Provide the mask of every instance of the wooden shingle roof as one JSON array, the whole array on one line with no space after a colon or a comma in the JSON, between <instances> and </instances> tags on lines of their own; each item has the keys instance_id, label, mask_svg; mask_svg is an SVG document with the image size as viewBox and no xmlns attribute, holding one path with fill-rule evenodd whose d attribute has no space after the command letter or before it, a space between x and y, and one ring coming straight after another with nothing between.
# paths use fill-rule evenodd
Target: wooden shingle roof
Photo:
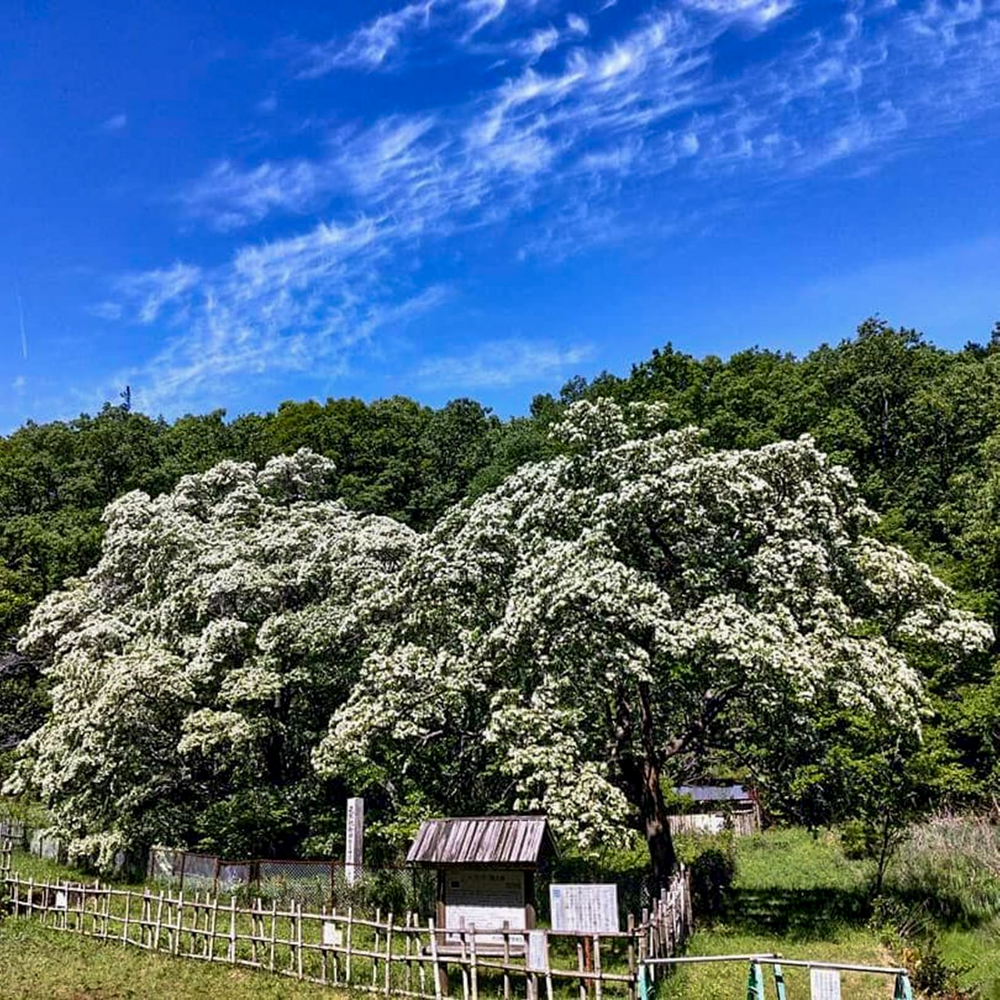
<instances>
[{"instance_id":1,"label":"wooden shingle roof","mask_svg":"<svg viewBox=\"0 0 1000 1000\"><path fill-rule=\"evenodd\" d=\"M467 817L430 820L423 823L407 855L407 863L432 867L452 865L488 865L500 867L534 868L543 855L556 853L555 843L545 816L507 816L503 817Z\"/></svg>"}]
</instances>

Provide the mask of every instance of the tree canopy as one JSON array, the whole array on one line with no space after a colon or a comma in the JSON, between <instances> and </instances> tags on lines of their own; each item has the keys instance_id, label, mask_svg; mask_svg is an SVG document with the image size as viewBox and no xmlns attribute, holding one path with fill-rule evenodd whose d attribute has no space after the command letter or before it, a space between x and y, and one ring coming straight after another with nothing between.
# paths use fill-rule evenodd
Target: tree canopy
<instances>
[{"instance_id":1,"label":"tree canopy","mask_svg":"<svg viewBox=\"0 0 1000 1000\"><path fill-rule=\"evenodd\" d=\"M694 358L666 345L621 377L575 378L557 395L536 396L528 415L502 420L467 398L434 410L408 399L284 402L271 413L188 415L170 423L114 405L70 421L26 425L0 440L0 779L10 772L13 750L46 719L53 698L69 716L74 683L99 676L115 657L162 664L153 674L184 678L149 702L150 717L164 714L164 759L180 768L166 785L153 773L132 807L118 775L103 773L104 802L132 818L121 844L170 829L178 839L231 851L316 850L335 839L344 781L382 775L373 808L419 814L461 791L469 805L552 800L549 784L528 787L506 755L511 727L494 720L490 692L449 689L448 725L468 739L423 735L396 775L387 767L402 745L378 736L341 778L333 767L338 727L353 725L380 656L386 677L409 656L414 677L429 670L444 685L461 663L503 688L569 754L571 722L557 722L531 703L538 666L522 670L529 639L553 639L545 604L583 656L591 645L626 651L639 642L624 611L620 630L561 595L560 569L578 564L593 586L612 578L626 591L645 572L658 590L650 608L688 609L694 591L676 591L651 539L643 475L610 507L632 526L616 535L588 505L599 495L616 496L615 474L593 455L635 452L636 463L673 430L677 468L753 455L798 462L812 489L829 489L833 466L846 466L856 484L843 494L880 513L878 522L836 508L847 537L865 540L864 573L906 551L954 589L950 594L921 569L912 583L929 601L970 610L1000 629L1000 333L956 351L938 349L918 333L873 318L840 344L821 346L803 358L756 348L726 358ZM390 603L351 600L354 647L336 677L315 667L317 690L277 707L260 699L247 759L286 775L260 784L238 769L222 713L250 713L225 686L184 689L204 629L225 627L226 613L185 610L170 643L152 627L165 594L117 575L116 559L169 571L170 586L194 594L213 575L249 573L246 586L264 588L239 643L232 637L232 669L265 669L260 630L325 600L319 567L302 569L302 587L280 613L264 571L226 562L237 549L268 551L269 531L282 517L311 519L314 505L330 512L332 534L367 532L384 517L412 549L375 589ZM842 817L853 800L830 776L877 770L890 720L845 711L837 691L822 689L809 705L814 725L794 726L798 694L754 705L752 728L736 704L716 717L728 739L705 741L704 754L662 753L668 772L755 779L772 813L817 824ZM883 637L894 656L902 654L922 689L922 745L906 743L905 753L929 762L913 800L933 805L988 801L1000 791L1000 682L995 647L963 658L889 630ZM271 459L304 449L323 459L322 491L284 505L257 482ZM231 483L231 498L203 521L180 518L177 538L165 527L176 512L168 498L210 472ZM618 791L611 813L640 815L623 773L632 766L580 743L571 752ZM869 618L838 585L831 587L861 624L857 640L871 640L889 625ZM448 659L486 635L499 644L496 663ZM176 749L194 710L219 738ZM533 483L565 516L511 494L532 475L551 478ZM113 734L90 734L84 720L66 724L65 739L94 747ZM403 686L396 695L415 728L429 706ZM749 581L718 577L719 600L745 601ZM613 742L617 728L586 704L579 720ZM461 586L451 578L472 558L464 545L480 545L482 562ZM596 407L579 439L552 428L583 419L582 401ZM83 767L51 787L68 797L89 780ZM421 618L404 603L418 595L449 609ZM592 489L552 477L554 468L596 475ZM526 623L515 641L505 602L514 598ZM727 559L756 559L753 539L741 537ZM204 539L233 510L227 543ZM82 674L72 674L86 635L95 644ZM239 505L260 492L260 524ZM828 455L823 471L806 472L811 453ZM19 632L35 613L22 655L14 652ZM274 558L292 568L302 555L283 548ZM102 819L73 836L117 829ZM765 721L783 740L760 741ZM218 566L191 555L215 550ZM732 530L750 530L734 509ZM635 404L656 404L640 420ZM534 573L549 589L530 590ZM304 539L328 529L302 527Z\"/></svg>"},{"instance_id":2,"label":"tree canopy","mask_svg":"<svg viewBox=\"0 0 1000 1000\"><path fill-rule=\"evenodd\" d=\"M820 701L913 728L921 705L921 679L908 657L921 650L951 664L990 642L990 628L954 606L951 593L924 565L870 535L875 522L848 471L830 463L809 439L743 450L712 450L701 432L664 430L664 405L575 402L553 430L563 454L525 466L471 504L455 505L430 532L418 534L390 517L358 515L330 497L336 478L332 462L304 449L261 468L227 461L157 497L133 491L107 507L101 560L82 580L42 601L22 638L21 651L43 663L52 684L52 713L26 744L15 785L37 789L52 805L73 852L110 864L116 855L161 839L232 845L242 833L247 845L277 849L282 821L299 809L298 835L322 836L324 798L333 787L375 791L397 809L414 796L436 808L545 808L561 833L585 849L613 842L634 827L644 832L658 878L674 864L662 783L694 775L714 750L739 756L776 735L771 714L800 727Z\"/></svg>"}]
</instances>

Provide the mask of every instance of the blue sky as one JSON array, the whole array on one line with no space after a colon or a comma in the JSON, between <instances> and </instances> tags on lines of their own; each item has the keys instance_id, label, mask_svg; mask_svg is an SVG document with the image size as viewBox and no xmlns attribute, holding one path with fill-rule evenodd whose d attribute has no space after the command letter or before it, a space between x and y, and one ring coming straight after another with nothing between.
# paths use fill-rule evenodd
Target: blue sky
<instances>
[{"instance_id":1,"label":"blue sky","mask_svg":"<svg viewBox=\"0 0 1000 1000\"><path fill-rule=\"evenodd\" d=\"M1000 306L1000 0L798 0L573 0L391 0L324 3L34 0L7 10L0 28L0 380L0 426L91 412L130 384L137 407L169 417L223 407L231 414L272 408L284 398L404 393L433 404L472 395L504 414L524 412L534 393L557 390L571 375L622 372L666 341L701 356L757 345L799 352L847 336L867 314L918 327L945 347L987 338Z\"/></svg>"}]
</instances>

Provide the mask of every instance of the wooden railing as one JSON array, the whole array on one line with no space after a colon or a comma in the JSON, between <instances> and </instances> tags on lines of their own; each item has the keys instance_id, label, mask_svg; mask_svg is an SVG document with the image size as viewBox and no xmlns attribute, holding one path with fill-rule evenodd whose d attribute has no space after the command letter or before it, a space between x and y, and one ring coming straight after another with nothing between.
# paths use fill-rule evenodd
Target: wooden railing
<instances>
[{"instance_id":1,"label":"wooden railing","mask_svg":"<svg viewBox=\"0 0 1000 1000\"><path fill-rule=\"evenodd\" d=\"M460 992L464 1000L478 1000L481 994L551 1000L556 996L600 1000L606 994L637 1000L640 968L647 959L669 957L677 952L691 928L690 894L687 877L681 873L640 920L630 917L625 932L592 934L546 930L527 932L511 929L440 928L411 914L360 916L352 912L308 912L298 904L238 906L235 896L226 901L209 895L125 890L103 885L28 880L0 871L11 915L38 919L56 929L175 956L254 968L311 982L378 993L434 1000Z\"/></svg>"}]
</instances>

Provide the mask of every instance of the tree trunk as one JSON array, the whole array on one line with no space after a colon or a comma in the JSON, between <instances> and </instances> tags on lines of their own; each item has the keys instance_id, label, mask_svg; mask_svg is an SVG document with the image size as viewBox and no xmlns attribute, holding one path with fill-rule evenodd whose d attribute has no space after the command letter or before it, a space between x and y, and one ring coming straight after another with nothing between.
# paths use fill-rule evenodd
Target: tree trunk
<instances>
[{"instance_id":1,"label":"tree trunk","mask_svg":"<svg viewBox=\"0 0 1000 1000\"><path fill-rule=\"evenodd\" d=\"M654 887L657 891L668 884L676 864L676 856L674 848L660 782L661 777L659 768L655 762L646 759L644 763L644 783L641 807L641 817L650 857Z\"/></svg>"},{"instance_id":2,"label":"tree trunk","mask_svg":"<svg viewBox=\"0 0 1000 1000\"><path fill-rule=\"evenodd\" d=\"M668 884L677 861L672 839L661 784L661 766L654 734L649 682L640 682L639 687L643 756L640 816L650 855L654 889L658 890Z\"/></svg>"}]
</instances>

